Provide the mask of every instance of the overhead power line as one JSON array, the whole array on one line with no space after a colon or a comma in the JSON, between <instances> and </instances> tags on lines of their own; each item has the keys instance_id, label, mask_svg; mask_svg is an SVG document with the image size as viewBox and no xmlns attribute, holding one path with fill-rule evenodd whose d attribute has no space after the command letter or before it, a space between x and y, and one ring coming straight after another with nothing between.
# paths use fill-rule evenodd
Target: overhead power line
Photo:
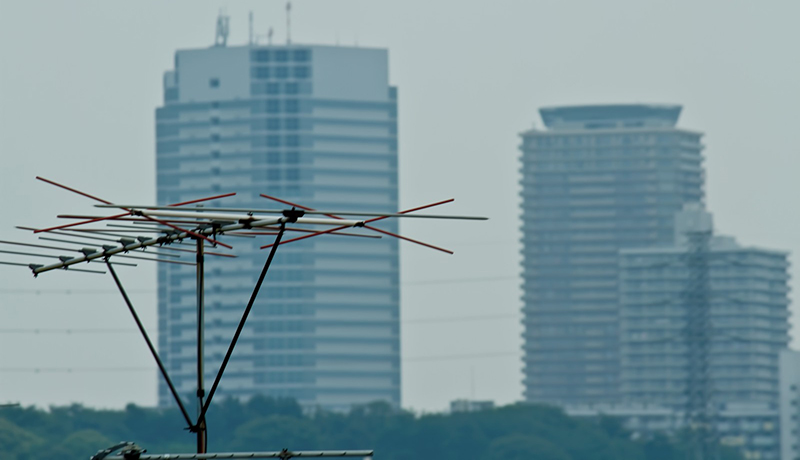
<instances>
[{"instance_id":1,"label":"overhead power line","mask_svg":"<svg viewBox=\"0 0 800 460\"><path fill-rule=\"evenodd\" d=\"M67 289L29 289L8 288L4 289L0 289L0 294L22 294L45 295L65 295L116 294L117 290L109 289L75 288ZM520 280L522 277L515 275L509 275L505 276L485 277L471 277L447 279L417 280L409 281L401 283L401 286L416 286L425 285L450 284L501 281L516 280ZM127 292L134 293L149 294L158 292L154 289L132 289Z\"/></svg>"},{"instance_id":2,"label":"overhead power line","mask_svg":"<svg viewBox=\"0 0 800 460\"><path fill-rule=\"evenodd\" d=\"M0 374L7 373L29 373L34 374L57 373L75 374L86 373L103 373L126 372L152 372L158 370L154 367L9 367L5 368L0 368ZM423 356L404 358L400 360L404 362L448 361L471 359L504 358L519 357L523 355L518 351L499 351L494 352L432 356Z\"/></svg>"},{"instance_id":3,"label":"overhead power line","mask_svg":"<svg viewBox=\"0 0 800 460\"><path fill-rule=\"evenodd\" d=\"M132 334L137 332L131 328L126 329L120 328L108 329L110 328L0 328L0 334L63 334L70 335L93 334ZM420 318L403 320L402 319L401 324L407 325L449 322L459 322L480 321L502 319L519 319L522 317L518 314L498 314L496 315L458 316L448 317Z\"/></svg>"}]
</instances>

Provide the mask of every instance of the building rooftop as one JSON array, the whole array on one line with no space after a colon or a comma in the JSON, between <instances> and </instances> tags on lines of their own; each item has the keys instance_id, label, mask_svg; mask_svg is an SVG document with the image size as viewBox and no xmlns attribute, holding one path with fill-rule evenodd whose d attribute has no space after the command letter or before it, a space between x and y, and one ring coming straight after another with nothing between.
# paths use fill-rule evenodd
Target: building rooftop
<instances>
[{"instance_id":1,"label":"building rooftop","mask_svg":"<svg viewBox=\"0 0 800 460\"><path fill-rule=\"evenodd\" d=\"M598 129L636 127L675 127L682 108L680 105L615 104L612 105L593 105L558 107L549 107L540 109L540 114L545 126L551 129Z\"/></svg>"}]
</instances>

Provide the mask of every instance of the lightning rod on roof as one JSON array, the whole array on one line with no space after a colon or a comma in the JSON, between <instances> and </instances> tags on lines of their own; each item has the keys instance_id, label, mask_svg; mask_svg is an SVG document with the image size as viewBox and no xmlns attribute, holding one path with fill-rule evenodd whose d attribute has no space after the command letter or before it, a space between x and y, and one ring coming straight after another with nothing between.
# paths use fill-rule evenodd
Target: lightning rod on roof
<instances>
[{"instance_id":1,"label":"lightning rod on roof","mask_svg":"<svg viewBox=\"0 0 800 460\"><path fill-rule=\"evenodd\" d=\"M290 20L291 10L291 1L287 1L286 8L287 33L287 45L291 45L291 24Z\"/></svg>"},{"instance_id":2,"label":"lightning rod on roof","mask_svg":"<svg viewBox=\"0 0 800 460\"><path fill-rule=\"evenodd\" d=\"M249 10L248 20L249 18L249 44L251 47L254 43L253 24L253 12Z\"/></svg>"}]
</instances>

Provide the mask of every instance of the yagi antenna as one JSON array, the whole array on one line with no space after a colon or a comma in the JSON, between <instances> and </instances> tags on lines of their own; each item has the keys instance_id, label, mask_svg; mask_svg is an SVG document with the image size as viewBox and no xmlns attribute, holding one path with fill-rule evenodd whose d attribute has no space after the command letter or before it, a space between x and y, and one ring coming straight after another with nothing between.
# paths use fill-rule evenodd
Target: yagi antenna
<instances>
[{"instance_id":1,"label":"yagi antenna","mask_svg":"<svg viewBox=\"0 0 800 460\"><path fill-rule=\"evenodd\" d=\"M100 273L107 272L77 267L86 263L103 263L113 279L190 431L197 436L197 454L140 455L143 451L131 443L123 443L97 453L94 458L126 458L153 459L270 458L335 457L368 457L373 451L363 451L264 452L207 454L206 415L279 246L297 241L328 235L374 238L391 237L450 254L450 250L370 225L384 219L413 217L425 219L486 220L486 217L415 214L419 211L451 203L453 198L392 213L318 210L265 194L260 196L286 207L282 209L227 208L221 207L206 208L195 206L200 203L213 202L235 195L231 193L202 198L164 206L117 204L68 186L40 177L36 178L41 181L100 203L98 208L112 208L115 213L107 216L79 214L63 214L58 216L74 222L45 228L17 227L34 233L42 240L78 246L70 247L0 240L0 246L9 244L12 248L0 250L2 255L50 260L44 262L0 261L2 265L27 267L36 276L53 271ZM199 415L195 418L190 415L122 284L115 267L136 265L115 261L121 258L195 266L197 282L197 404ZM232 245L221 242L228 237L274 238L259 248L269 250L260 274L209 391L205 392L204 369L204 285L206 256L237 257L231 253L206 251L207 246L233 249ZM219 14L216 45L224 46L227 39L227 18ZM36 253L17 250L19 246L58 253ZM291 231L303 234L293 238L283 239L284 234ZM287 1L287 43L290 5ZM122 456L108 456L119 449ZM192 255L191 259L181 259L185 255ZM91 240L90 244L76 239Z\"/></svg>"}]
</instances>

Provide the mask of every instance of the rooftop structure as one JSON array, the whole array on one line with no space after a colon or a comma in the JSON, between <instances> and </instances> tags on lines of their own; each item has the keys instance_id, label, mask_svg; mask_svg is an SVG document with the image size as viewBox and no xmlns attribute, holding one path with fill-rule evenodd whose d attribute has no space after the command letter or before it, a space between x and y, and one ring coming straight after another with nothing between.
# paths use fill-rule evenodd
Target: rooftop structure
<instances>
[{"instance_id":1,"label":"rooftop structure","mask_svg":"<svg viewBox=\"0 0 800 460\"><path fill-rule=\"evenodd\" d=\"M541 118L548 129L554 130L585 129L607 129L653 127L661 127L670 128L675 127L681 111L681 106L673 105L658 105L621 104L617 105L594 105L544 108L540 109Z\"/></svg>"}]
</instances>

